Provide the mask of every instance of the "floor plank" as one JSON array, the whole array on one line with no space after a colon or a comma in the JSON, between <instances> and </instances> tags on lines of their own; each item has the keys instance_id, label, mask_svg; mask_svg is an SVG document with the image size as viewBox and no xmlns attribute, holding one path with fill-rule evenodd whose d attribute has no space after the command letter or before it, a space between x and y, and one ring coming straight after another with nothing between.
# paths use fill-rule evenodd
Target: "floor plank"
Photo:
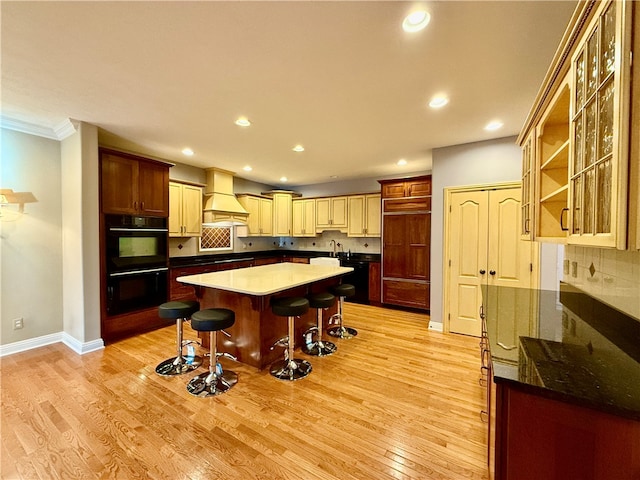
<instances>
[{"instance_id":1,"label":"floor plank","mask_svg":"<svg viewBox=\"0 0 640 480\"><path fill-rule=\"evenodd\" d=\"M429 331L427 315L346 303L344 309L349 325L358 329L359 335L351 340L336 340L338 351L330 357L316 358L295 352L313 363L313 372L305 379L291 383L278 381L265 372L224 359L223 366L239 373L239 383L225 395L206 399L190 396L184 387L193 373L166 379L155 374L155 365L174 351L175 327L169 327L108 345L104 350L79 356L60 343L0 359L1 391L0 477L4 479L139 478L168 479L260 479L349 480L486 479L486 425L479 420L485 394L479 384L478 339ZM185 324L185 338L196 338L195 333Z\"/></svg>"}]
</instances>

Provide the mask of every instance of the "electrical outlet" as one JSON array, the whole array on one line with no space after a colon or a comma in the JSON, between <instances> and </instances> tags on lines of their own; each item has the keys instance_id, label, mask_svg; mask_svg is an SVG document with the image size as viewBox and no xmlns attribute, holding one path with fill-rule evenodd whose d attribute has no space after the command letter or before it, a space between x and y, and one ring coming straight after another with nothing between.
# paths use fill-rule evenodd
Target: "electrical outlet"
<instances>
[{"instance_id":1,"label":"electrical outlet","mask_svg":"<svg viewBox=\"0 0 640 480\"><path fill-rule=\"evenodd\" d=\"M24 322L23 318L16 318L18 319L14 319L13 324L14 325L13 329L15 330L22 329L24 326Z\"/></svg>"},{"instance_id":2,"label":"electrical outlet","mask_svg":"<svg viewBox=\"0 0 640 480\"><path fill-rule=\"evenodd\" d=\"M574 262L571 262L571 275L574 279L575 278L577 277L578 265L576 261L572 261Z\"/></svg>"}]
</instances>

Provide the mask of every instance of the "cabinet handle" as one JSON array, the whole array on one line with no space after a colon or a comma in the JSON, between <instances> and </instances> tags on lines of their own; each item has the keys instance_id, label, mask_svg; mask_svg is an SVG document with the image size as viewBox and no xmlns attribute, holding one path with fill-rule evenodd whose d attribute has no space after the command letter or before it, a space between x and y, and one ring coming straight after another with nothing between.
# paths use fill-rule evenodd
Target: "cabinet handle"
<instances>
[{"instance_id":1,"label":"cabinet handle","mask_svg":"<svg viewBox=\"0 0 640 480\"><path fill-rule=\"evenodd\" d=\"M141 202L141 210L144 210L144 202L145 201Z\"/></svg>"},{"instance_id":2,"label":"cabinet handle","mask_svg":"<svg viewBox=\"0 0 640 480\"><path fill-rule=\"evenodd\" d=\"M528 217L526 220L525 218L524 232L525 234L529 234L530 232L529 223L530 225L530 220Z\"/></svg>"},{"instance_id":3,"label":"cabinet handle","mask_svg":"<svg viewBox=\"0 0 640 480\"><path fill-rule=\"evenodd\" d=\"M494 270L490 270L489 273L490 275L494 276L496 273L496 271Z\"/></svg>"},{"instance_id":4,"label":"cabinet handle","mask_svg":"<svg viewBox=\"0 0 640 480\"><path fill-rule=\"evenodd\" d=\"M138 210L138 202L136 201L134 201L134 206L133 204L134 210Z\"/></svg>"},{"instance_id":5,"label":"cabinet handle","mask_svg":"<svg viewBox=\"0 0 640 480\"><path fill-rule=\"evenodd\" d=\"M560 222L561 230L563 231L567 231L570 229L567 227L565 227L563 219L564 219L564 213L569 211L569 208L563 208L560 215Z\"/></svg>"},{"instance_id":6,"label":"cabinet handle","mask_svg":"<svg viewBox=\"0 0 640 480\"><path fill-rule=\"evenodd\" d=\"M487 272L486 271L485 269L481 269L480 271L479 269L479 273L482 275L483 275Z\"/></svg>"}]
</instances>

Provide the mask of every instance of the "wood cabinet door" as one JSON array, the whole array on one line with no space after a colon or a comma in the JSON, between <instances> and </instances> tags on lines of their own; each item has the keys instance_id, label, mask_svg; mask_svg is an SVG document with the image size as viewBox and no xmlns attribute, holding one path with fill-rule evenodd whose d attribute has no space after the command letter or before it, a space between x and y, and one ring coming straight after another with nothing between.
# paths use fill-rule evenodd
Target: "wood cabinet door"
<instances>
[{"instance_id":1,"label":"wood cabinet door","mask_svg":"<svg viewBox=\"0 0 640 480\"><path fill-rule=\"evenodd\" d=\"M332 211L331 216L332 222L331 220L332 227L341 228L347 228L348 220L348 201L347 197L331 197L331 209Z\"/></svg>"},{"instance_id":2,"label":"wood cabinet door","mask_svg":"<svg viewBox=\"0 0 640 480\"><path fill-rule=\"evenodd\" d=\"M404 278L406 270L406 263L407 261L405 244L407 215L386 215L384 221L383 244L383 277Z\"/></svg>"},{"instance_id":3,"label":"wood cabinet door","mask_svg":"<svg viewBox=\"0 0 640 480\"><path fill-rule=\"evenodd\" d=\"M347 235L354 237L365 237L366 221L365 212L366 210L365 195L359 195L357 196L350 196L348 199L348 226Z\"/></svg>"},{"instance_id":4,"label":"wood cabinet door","mask_svg":"<svg viewBox=\"0 0 640 480\"><path fill-rule=\"evenodd\" d=\"M259 203L260 219L260 234L264 236L269 236L273 234L273 200L265 198L261 198Z\"/></svg>"},{"instance_id":5,"label":"wood cabinet door","mask_svg":"<svg viewBox=\"0 0 640 480\"><path fill-rule=\"evenodd\" d=\"M151 216L166 217L169 215L169 200L168 196L169 170L167 166L141 161L140 160L138 170L138 190L139 194L138 203L138 213Z\"/></svg>"},{"instance_id":6,"label":"wood cabinet door","mask_svg":"<svg viewBox=\"0 0 640 480\"><path fill-rule=\"evenodd\" d=\"M322 228L326 228L331 226L331 202L330 198L317 198L316 201L316 228L320 229Z\"/></svg>"},{"instance_id":7,"label":"wood cabinet door","mask_svg":"<svg viewBox=\"0 0 640 480\"><path fill-rule=\"evenodd\" d=\"M365 221L366 229L366 236L371 237L380 237L381 233L381 196L378 194L366 196L366 223Z\"/></svg>"},{"instance_id":8,"label":"wood cabinet door","mask_svg":"<svg viewBox=\"0 0 640 480\"><path fill-rule=\"evenodd\" d=\"M182 206L182 220L184 227L184 236L201 236L202 220L202 188L197 186L189 185L183 185Z\"/></svg>"},{"instance_id":9,"label":"wood cabinet door","mask_svg":"<svg viewBox=\"0 0 640 480\"><path fill-rule=\"evenodd\" d=\"M381 190L382 198L401 198L405 196L404 181L397 181L399 182L382 183Z\"/></svg>"},{"instance_id":10,"label":"wood cabinet door","mask_svg":"<svg viewBox=\"0 0 640 480\"><path fill-rule=\"evenodd\" d=\"M182 236L183 232L183 218L182 214L183 196L183 185L179 183L171 182L169 184L169 216L168 220L169 236L176 237Z\"/></svg>"},{"instance_id":11,"label":"wood cabinet door","mask_svg":"<svg viewBox=\"0 0 640 480\"><path fill-rule=\"evenodd\" d=\"M125 214L132 215L137 213L138 185L138 162L134 160L106 153L102 153L101 158L101 193L102 209L103 213L112 214Z\"/></svg>"},{"instance_id":12,"label":"wood cabinet door","mask_svg":"<svg viewBox=\"0 0 640 480\"><path fill-rule=\"evenodd\" d=\"M431 195L431 183L430 179L422 179L418 181L412 181L406 182L405 189L405 196L409 197L418 196L426 196Z\"/></svg>"},{"instance_id":13,"label":"wood cabinet door","mask_svg":"<svg viewBox=\"0 0 640 480\"><path fill-rule=\"evenodd\" d=\"M292 229L294 237L300 237L304 236L304 212L304 200L294 200L292 203Z\"/></svg>"},{"instance_id":14,"label":"wood cabinet door","mask_svg":"<svg viewBox=\"0 0 640 480\"><path fill-rule=\"evenodd\" d=\"M291 235L292 227L292 194L274 194L273 199L273 230L272 234L275 236L287 236Z\"/></svg>"},{"instance_id":15,"label":"wood cabinet door","mask_svg":"<svg viewBox=\"0 0 640 480\"><path fill-rule=\"evenodd\" d=\"M421 214L411 214L407 215L405 227L406 231L406 237L405 254L407 258L405 265L406 270L404 277L409 279L418 280L429 280L430 262L430 235L431 215L427 213Z\"/></svg>"},{"instance_id":16,"label":"wood cabinet door","mask_svg":"<svg viewBox=\"0 0 640 480\"><path fill-rule=\"evenodd\" d=\"M369 301L375 303L380 303L381 299L381 264L378 262L369 262L369 279L368 283L369 287Z\"/></svg>"}]
</instances>

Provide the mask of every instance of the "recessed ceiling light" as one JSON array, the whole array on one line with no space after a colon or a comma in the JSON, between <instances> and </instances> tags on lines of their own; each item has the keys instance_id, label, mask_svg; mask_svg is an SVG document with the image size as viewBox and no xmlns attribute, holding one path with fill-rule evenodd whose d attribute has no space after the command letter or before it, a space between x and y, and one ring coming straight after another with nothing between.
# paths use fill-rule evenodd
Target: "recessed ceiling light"
<instances>
[{"instance_id":1,"label":"recessed ceiling light","mask_svg":"<svg viewBox=\"0 0 640 480\"><path fill-rule=\"evenodd\" d=\"M252 171L252 167L248 165L246 166L245 167L244 165L243 170L248 172L251 171Z\"/></svg>"},{"instance_id":2,"label":"recessed ceiling light","mask_svg":"<svg viewBox=\"0 0 640 480\"><path fill-rule=\"evenodd\" d=\"M407 161L404 159L400 159L399 161L398 159L397 165L399 166L403 166L407 165Z\"/></svg>"},{"instance_id":3,"label":"recessed ceiling light","mask_svg":"<svg viewBox=\"0 0 640 480\"><path fill-rule=\"evenodd\" d=\"M417 32L425 28L430 21L430 14L423 10L419 10L413 12L406 17L405 18L402 24L403 30L410 33Z\"/></svg>"},{"instance_id":4,"label":"recessed ceiling light","mask_svg":"<svg viewBox=\"0 0 640 480\"><path fill-rule=\"evenodd\" d=\"M303 152L305 150L303 146L298 144L293 149L293 151L298 152Z\"/></svg>"},{"instance_id":5,"label":"recessed ceiling light","mask_svg":"<svg viewBox=\"0 0 640 480\"><path fill-rule=\"evenodd\" d=\"M190 148L187 147L187 148L182 149L182 153L186 156L192 156L194 155L194 151Z\"/></svg>"},{"instance_id":6,"label":"recessed ceiling light","mask_svg":"<svg viewBox=\"0 0 640 480\"><path fill-rule=\"evenodd\" d=\"M502 127L503 125L503 123L499 121L492 121L483 128L488 131L493 131L498 129Z\"/></svg>"},{"instance_id":7,"label":"recessed ceiling light","mask_svg":"<svg viewBox=\"0 0 640 480\"><path fill-rule=\"evenodd\" d=\"M440 108L448 104L449 100L446 96L442 95L438 95L433 97L429 103L429 107L436 109Z\"/></svg>"},{"instance_id":8,"label":"recessed ceiling light","mask_svg":"<svg viewBox=\"0 0 640 480\"><path fill-rule=\"evenodd\" d=\"M284 176L280 178L280 182L286 182L288 181L287 177Z\"/></svg>"},{"instance_id":9,"label":"recessed ceiling light","mask_svg":"<svg viewBox=\"0 0 640 480\"><path fill-rule=\"evenodd\" d=\"M245 117L239 117L235 122L236 125L243 127L247 127L251 125L251 122Z\"/></svg>"}]
</instances>

